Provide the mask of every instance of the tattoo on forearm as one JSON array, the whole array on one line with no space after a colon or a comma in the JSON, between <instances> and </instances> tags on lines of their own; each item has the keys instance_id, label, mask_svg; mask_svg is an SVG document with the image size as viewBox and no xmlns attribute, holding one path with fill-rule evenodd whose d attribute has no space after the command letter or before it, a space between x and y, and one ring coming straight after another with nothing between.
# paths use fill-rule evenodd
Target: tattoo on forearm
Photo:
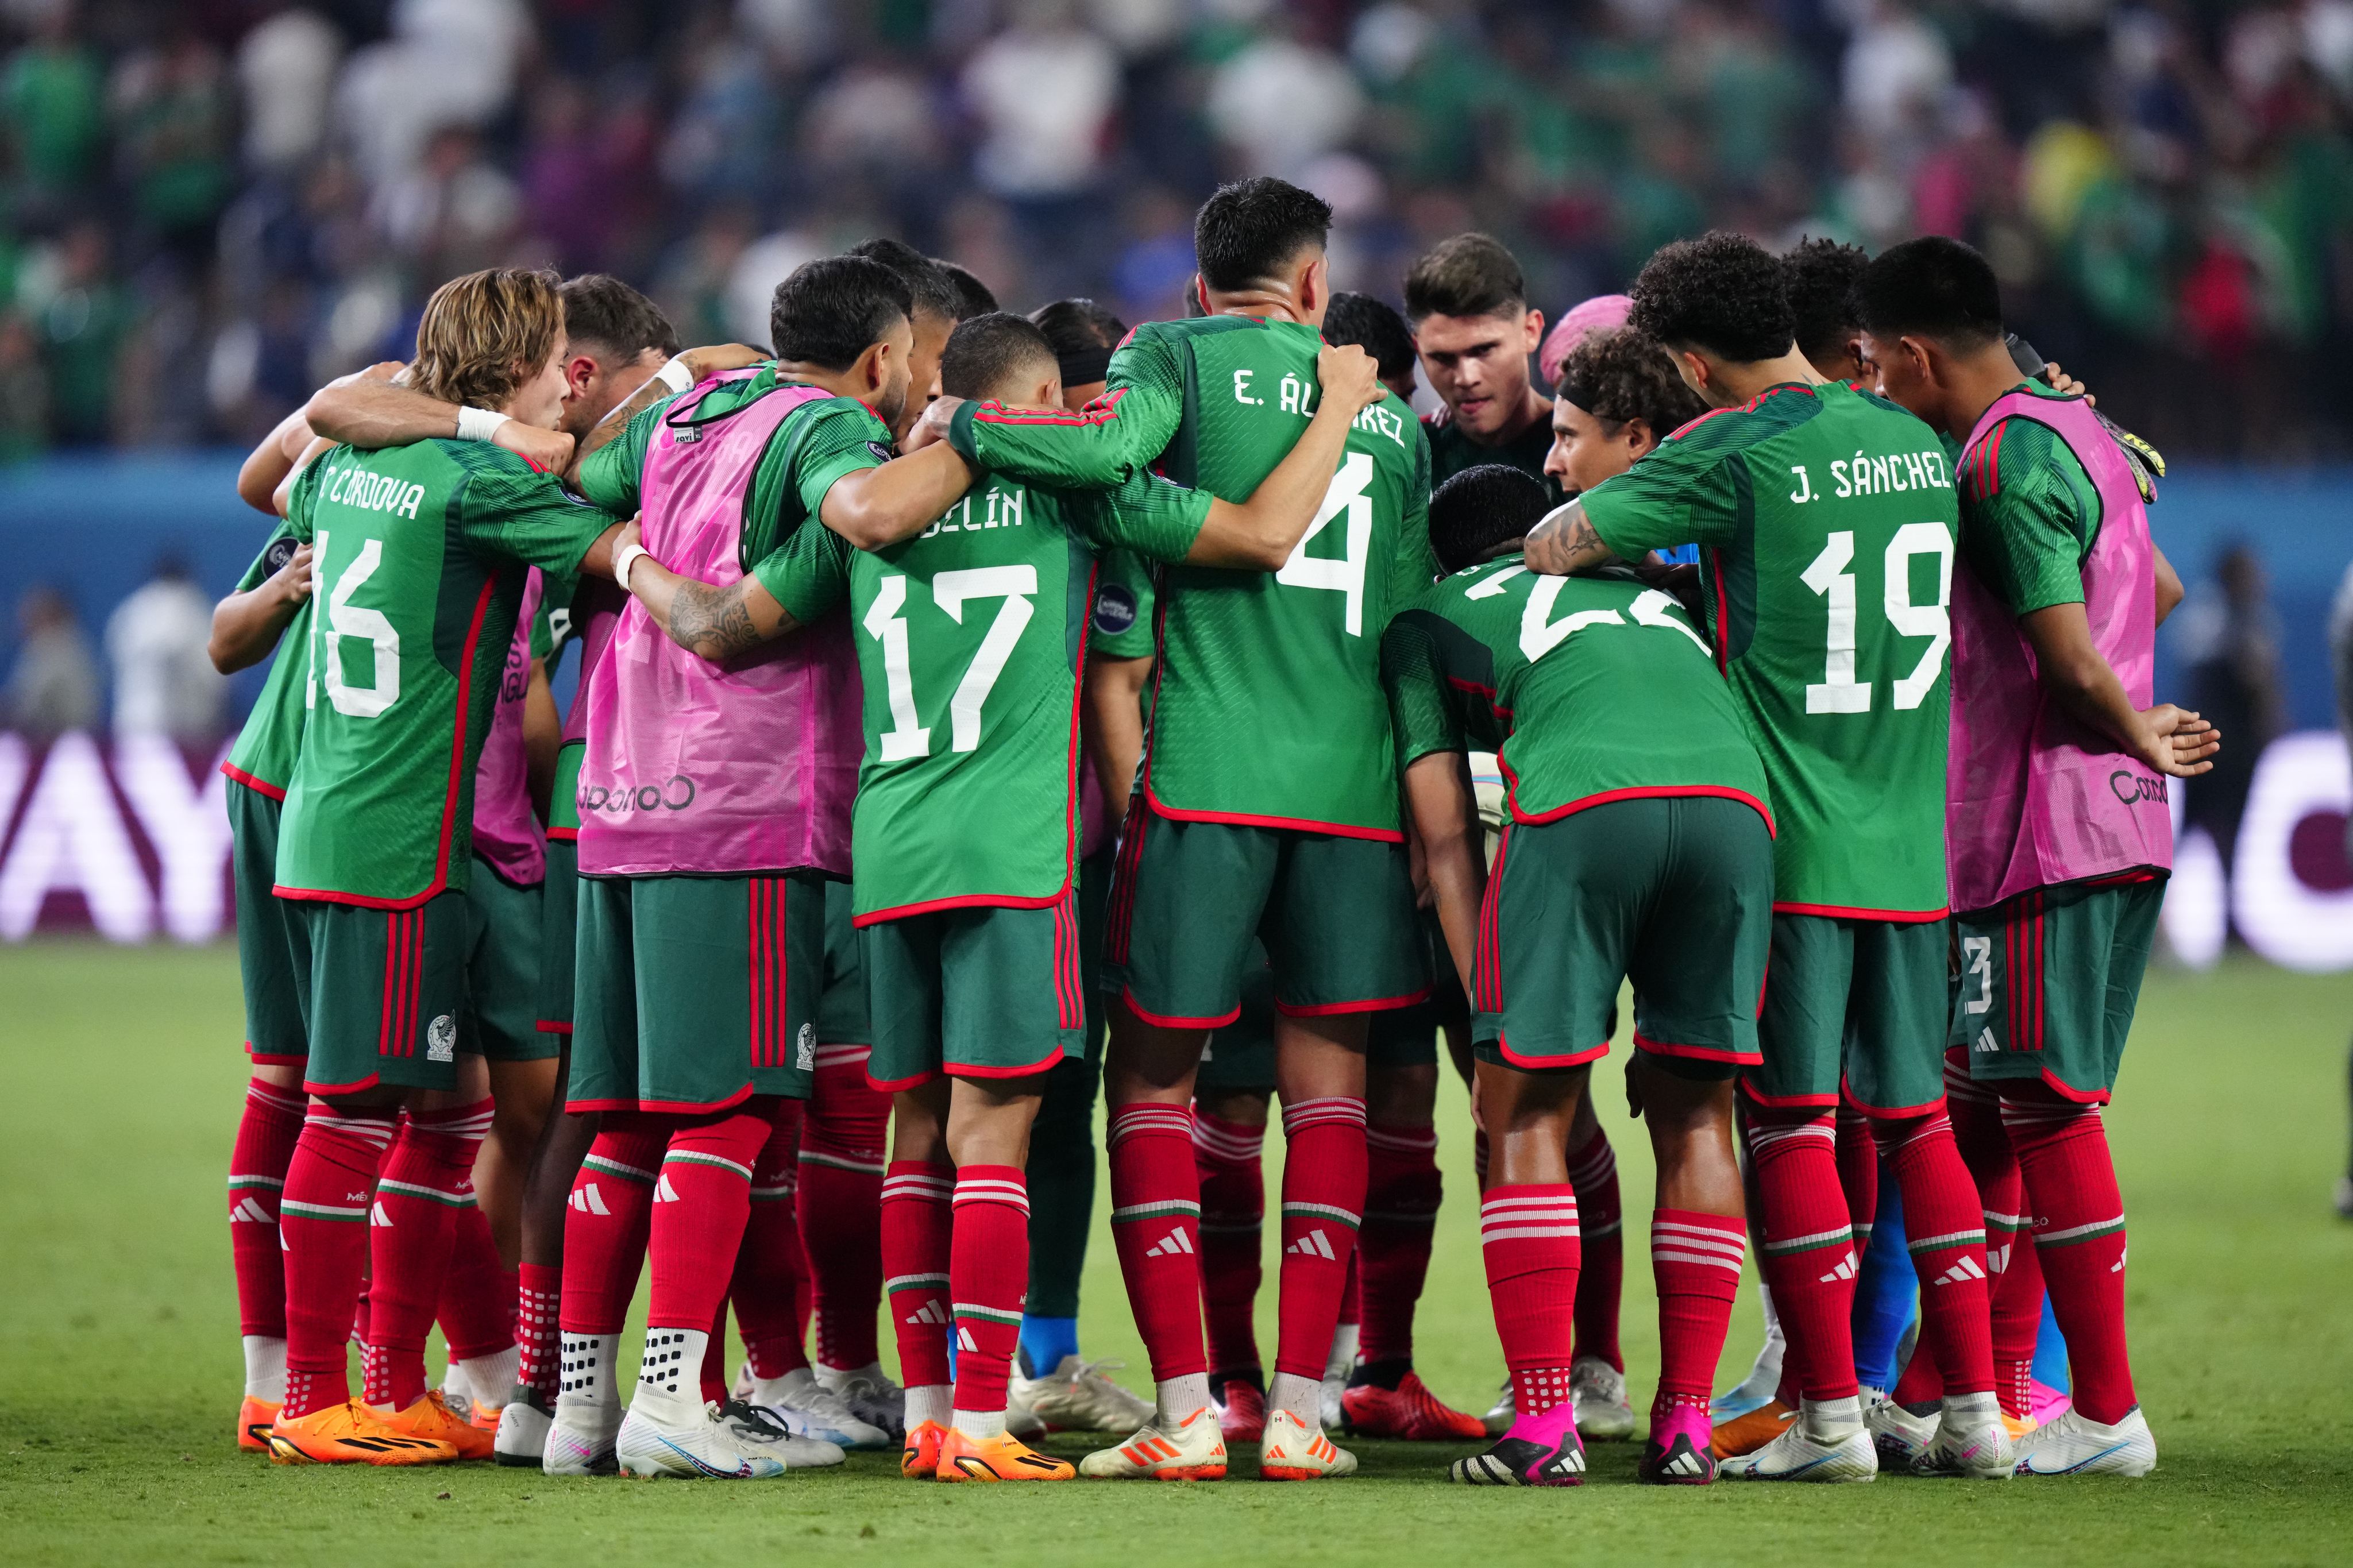
<instances>
[{"instance_id":1,"label":"tattoo on forearm","mask_svg":"<svg viewBox=\"0 0 2353 1568\"><path fill-rule=\"evenodd\" d=\"M674 641L715 661L724 660L758 645L763 640L754 625L740 584L723 589L694 582L681 582L671 606L670 629Z\"/></svg>"}]
</instances>

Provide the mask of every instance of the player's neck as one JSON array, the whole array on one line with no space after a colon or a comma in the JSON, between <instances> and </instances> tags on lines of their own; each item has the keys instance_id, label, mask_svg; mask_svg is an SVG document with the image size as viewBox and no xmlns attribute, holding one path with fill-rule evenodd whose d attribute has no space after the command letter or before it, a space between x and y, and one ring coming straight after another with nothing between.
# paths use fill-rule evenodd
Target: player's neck
<instances>
[{"instance_id":1,"label":"player's neck","mask_svg":"<svg viewBox=\"0 0 2353 1568\"><path fill-rule=\"evenodd\" d=\"M846 372L830 370L804 362L780 360L776 362L778 375L783 379L818 388L833 395L866 402L864 395L871 390L864 383L864 379Z\"/></svg>"},{"instance_id":2,"label":"player's neck","mask_svg":"<svg viewBox=\"0 0 2353 1568\"><path fill-rule=\"evenodd\" d=\"M1234 315L1263 320L1270 319L1308 323L1308 315L1295 294L1290 289L1260 287L1229 291L1209 290L1205 298L1208 312L1214 315Z\"/></svg>"},{"instance_id":3,"label":"player's neck","mask_svg":"<svg viewBox=\"0 0 2353 1568\"><path fill-rule=\"evenodd\" d=\"M1940 379L1945 384L1948 433L1957 439L1967 440L1989 408L2024 380L2003 341L1996 338L1985 346L1964 354L1945 356Z\"/></svg>"},{"instance_id":4,"label":"player's neck","mask_svg":"<svg viewBox=\"0 0 2353 1568\"><path fill-rule=\"evenodd\" d=\"M1552 403L1530 384L1525 386L1518 407L1510 418L1491 435L1482 436L1458 424L1455 429L1473 446L1491 448L1504 447L1520 437L1539 421L1549 425L1552 414Z\"/></svg>"},{"instance_id":5,"label":"player's neck","mask_svg":"<svg viewBox=\"0 0 2353 1568\"><path fill-rule=\"evenodd\" d=\"M1711 399L1720 406L1734 406L1749 402L1771 387L1783 384L1820 385L1826 381L1794 346L1788 353L1767 360L1735 363L1718 361L1711 368Z\"/></svg>"}]
</instances>

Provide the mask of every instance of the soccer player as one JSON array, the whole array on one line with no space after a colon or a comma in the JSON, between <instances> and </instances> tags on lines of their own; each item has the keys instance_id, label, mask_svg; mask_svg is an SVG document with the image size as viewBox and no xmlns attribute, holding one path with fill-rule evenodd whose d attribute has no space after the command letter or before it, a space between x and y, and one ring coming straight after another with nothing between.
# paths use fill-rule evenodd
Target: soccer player
<instances>
[{"instance_id":1,"label":"soccer player","mask_svg":"<svg viewBox=\"0 0 2353 1568\"><path fill-rule=\"evenodd\" d=\"M910 386L906 406L893 425L893 437L899 437L938 393L938 365L946 341L964 313L965 292L944 267L901 241L878 237L852 247L847 254L876 261L892 270L909 289L914 303L911 318L914 341L908 361Z\"/></svg>"},{"instance_id":2,"label":"soccer player","mask_svg":"<svg viewBox=\"0 0 2353 1568\"><path fill-rule=\"evenodd\" d=\"M1416 345L1412 331L1402 316L1384 301L1361 292L1335 291L1328 306L1323 330L1326 342L1360 345L1375 358L1382 384L1401 400L1410 403L1415 390Z\"/></svg>"},{"instance_id":3,"label":"soccer player","mask_svg":"<svg viewBox=\"0 0 2353 1568\"><path fill-rule=\"evenodd\" d=\"M1934 433L1894 405L1820 378L1798 351L1781 262L1745 237L1723 232L1662 247L1636 279L1631 323L1672 351L1683 380L1719 411L1681 430L1635 465L1556 511L1528 537L1529 566L1551 574L1695 541L1711 641L1765 763L1777 825L1772 975L1759 1024L1762 1065L1743 1070L1763 1212L1764 1270L1787 1330L1802 1395L1798 1419L1757 1452L1725 1462L1725 1474L1755 1479L1869 1480L1877 1471L1852 1360L1852 1233L1834 1158L1835 1112L1842 1100L1865 1113L1895 1164L1924 1292L1924 1332L1945 1374L1939 1428L1917 1461L1925 1468L1989 1478L2007 1476L2013 1457L1992 1390L1983 1218L1946 1115L1938 1050L1946 997L1947 898L1943 845L1950 578L1957 506Z\"/></svg>"},{"instance_id":4,"label":"soccer player","mask_svg":"<svg viewBox=\"0 0 2353 1568\"><path fill-rule=\"evenodd\" d=\"M480 1058L459 1052L474 768L490 710L481 696L503 659L528 566L567 573L580 566L615 519L566 498L554 477L485 443L434 440L364 452L339 447L318 456L280 489L294 536L311 542L314 591L329 607L310 627L303 733L283 809L276 868L278 896L302 902L311 959L305 1086L313 1099L288 1172L281 1216L289 1308L287 1396L269 1438L273 1458L284 1463L381 1461L388 1438L417 1439L415 1459L488 1456L491 1443L424 1387L422 1355L448 1258L450 1226L491 1112ZM552 429L562 407L563 306L551 278L503 268L460 278L435 291L422 318L411 378L420 391ZM370 1251L370 1376L389 1413L350 1400L343 1347Z\"/></svg>"},{"instance_id":5,"label":"soccer player","mask_svg":"<svg viewBox=\"0 0 2353 1568\"><path fill-rule=\"evenodd\" d=\"M707 1410L699 1376L747 1219L753 1170L773 1131L776 1097L807 1097L823 943L823 880L848 871L847 802L857 754L846 626L835 626L771 652L713 662L677 648L638 610L627 611L587 683L592 719L579 780L581 898L570 1108L604 1113L567 1217L562 1306L565 1375L544 1465L559 1474L617 1465L632 1472L754 1479L841 1457L828 1441L784 1441L743 1412ZM860 257L813 261L779 284L770 317L779 360L658 398L580 464L580 485L593 501L642 513L646 538L678 564L717 574L727 587L681 591L682 625L749 654L774 601L743 598L744 563L757 565L812 515L856 533L918 528L964 489L967 470L951 453L889 462L888 435L908 399L912 292L890 268ZM621 1419L614 1359L641 1255L651 1257L652 1300L637 1395ZM615 562L624 586L635 550Z\"/></svg>"},{"instance_id":6,"label":"soccer player","mask_svg":"<svg viewBox=\"0 0 2353 1568\"><path fill-rule=\"evenodd\" d=\"M1636 1059L1629 1076L1656 1150L1661 1184L1651 1234L1661 1302L1662 1372L1640 1475L1652 1483L1704 1484L1714 1479L1706 1406L1745 1250L1741 1187L1732 1135L1733 1076L1759 1061L1756 1019L1770 936L1773 856L1764 771L1704 643L1681 603L1621 565L1568 577L1532 575L1516 547L1549 506L1544 488L1510 468L1484 465L1450 479L1431 501L1432 531L1441 563L1456 571L1393 620L1382 649L1410 815L1453 960L1474 1000L1479 1102L1493 1151L1482 1205L1482 1254L1514 1392L1515 1421L1492 1450L1453 1466L1454 1479L1472 1485L1576 1486L1586 1467L1571 1396L1571 1312L1578 1270L1578 1209L1568 1174L1568 1133L1593 1061L1606 1053L1618 986L1630 977L1636 988ZM1466 752L1473 746L1497 751L1510 789L1504 842L1491 878L1470 788Z\"/></svg>"},{"instance_id":7,"label":"soccer player","mask_svg":"<svg viewBox=\"0 0 2353 1568\"><path fill-rule=\"evenodd\" d=\"M1542 479L1550 441L1548 400L1531 380L1530 359L1544 337L1544 314L1528 304L1521 268L1505 246L1484 233L1465 233L1445 240L1414 262L1404 280L1405 305L1424 375L1445 405L1444 412L1423 421L1431 448L1433 485L1472 466L1501 462Z\"/></svg>"},{"instance_id":8,"label":"soccer player","mask_svg":"<svg viewBox=\"0 0 2353 1568\"><path fill-rule=\"evenodd\" d=\"M2124 1332L2126 1223L2099 1109L2110 1100L2171 861L2168 781L2206 772L2221 737L2198 715L2150 699L2155 626L2179 599L2179 586L2152 544L2133 468L2085 402L2021 377L2005 343L1999 286L1983 257L1955 240L1926 237L1892 247L1867 268L1856 289L1864 354L1883 394L1958 441L1963 559L1954 587L1952 742L1957 756L1947 828L1962 980L1947 1073L1997 1095L2012 1160L1979 1166L1987 1210L2032 1215L2032 1245L2072 1359L2073 1409L2019 1440L2018 1474L2147 1474L2157 1448L2134 1392Z\"/></svg>"},{"instance_id":9,"label":"soccer player","mask_svg":"<svg viewBox=\"0 0 2353 1568\"><path fill-rule=\"evenodd\" d=\"M1807 237L1795 244L1782 258L1799 351L1823 379L1862 387L1870 377L1857 349L1859 332L1851 303L1851 292L1870 258L1862 247L1824 237Z\"/></svg>"},{"instance_id":10,"label":"soccer player","mask_svg":"<svg viewBox=\"0 0 2353 1568\"><path fill-rule=\"evenodd\" d=\"M1106 950L1104 985L1118 988L1106 1068L1115 1231L1130 1295L1158 1384L1156 1421L1129 1444L1089 1458L1090 1473L1145 1475L1198 1467L1216 1438L1200 1330L1197 1179L1187 1106L1206 1033L1235 1018L1251 935L1263 935L1278 985L1277 1070L1288 1143L1283 1194L1282 1324L1260 1469L1271 1479L1316 1479L1355 1468L1321 1431L1320 1389L1365 1194L1365 1015L1419 1000L1426 992L1377 670L1377 635L1393 607L1429 582L1427 442L1405 405L1388 396L1356 416L1344 461L1304 538L1265 574L1161 568L1156 690L1140 789L1130 808ZM1250 494L1281 460L1316 411L1318 328L1330 295L1324 248L1331 208L1286 182L1262 177L1222 187L1196 217L1198 318L1140 326L1112 361L1105 395L1077 416L1008 413L944 396L915 434L940 433L981 467L1022 482L1109 490L1148 470L1228 500Z\"/></svg>"}]
</instances>

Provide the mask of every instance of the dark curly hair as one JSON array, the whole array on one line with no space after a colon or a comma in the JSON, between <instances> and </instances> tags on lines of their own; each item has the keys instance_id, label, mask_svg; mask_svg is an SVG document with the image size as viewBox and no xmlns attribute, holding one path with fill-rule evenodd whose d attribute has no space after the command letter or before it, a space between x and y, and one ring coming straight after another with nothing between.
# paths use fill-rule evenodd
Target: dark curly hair
<instances>
[{"instance_id":1,"label":"dark curly hair","mask_svg":"<svg viewBox=\"0 0 2353 1568\"><path fill-rule=\"evenodd\" d=\"M1497 546L1525 536L1554 505L1544 483L1522 469L1500 464L1483 464L1460 471L1440 485L1430 500L1428 516L1432 549L1442 570L1451 574L1483 559Z\"/></svg>"},{"instance_id":2,"label":"dark curly hair","mask_svg":"<svg viewBox=\"0 0 2353 1568\"><path fill-rule=\"evenodd\" d=\"M1850 343L1859 330L1848 296L1871 259L1862 247L1824 237L1806 237L1783 255L1788 296L1795 320L1795 336L1799 352L1816 363L1847 357Z\"/></svg>"},{"instance_id":3,"label":"dark curly hair","mask_svg":"<svg viewBox=\"0 0 2353 1568\"><path fill-rule=\"evenodd\" d=\"M1682 380L1672 359L1656 341L1630 327L1592 331L1582 339L1565 362L1557 391L1567 401L1611 427L1611 435L1628 420L1641 418L1658 440L1707 412L1706 405Z\"/></svg>"},{"instance_id":4,"label":"dark curly hair","mask_svg":"<svg viewBox=\"0 0 2353 1568\"><path fill-rule=\"evenodd\" d=\"M1660 248L1645 264L1630 289L1630 323L1674 350L1697 349L1736 364L1774 359L1789 352L1796 335L1783 263L1746 236L1718 229L1694 240L1679 240Z\"/></svg>"}]
</instances>

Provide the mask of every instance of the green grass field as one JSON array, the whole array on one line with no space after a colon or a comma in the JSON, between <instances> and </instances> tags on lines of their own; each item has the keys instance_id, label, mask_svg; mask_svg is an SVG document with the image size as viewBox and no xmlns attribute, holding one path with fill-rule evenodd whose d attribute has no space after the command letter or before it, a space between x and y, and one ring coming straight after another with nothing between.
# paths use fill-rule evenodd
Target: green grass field
<instances>
[{"instance_id":1,"label":"green grass field","mask_svg":"<svg viewBox=\"0 0 2353 1568\"><path fill-rule=\"evenodd\" d=\"M1102 1563L1205 1561L1265 1545L1286 1563L1522 1561L1567 1556L1680 1562L1805 1562L1828 1551L2006 1562L2346 1562L2353 1544L2353 1227L2332 1217L2327 1197L2344 1152L2344 1041L2353 1019L2353 975L2314 980L2247 966L2150 981L2113 1127L2132 1227L2131 1323L2141 1390L2164 1457L2151 1479L1975 1486L1888 1477L1867 1488L1638 1489L1628 1447L1596 1451L1593 1482L1577 1493L1469 1492L1443 1482L1454 1447L1366 1444L1360 1477L1327 1486L955 1488L900 1482L888 1455L857 1455L844 1470L737 1487L567 1481L487 1467L392 1472L277 1468L232 1447L240 1374L222 1185L242 1079L237 971L230 950L121 952L76 942L0 949L0 1560L9 1563L464 1561L500 1564L734 1559L777 1551L811 1562ZM1501 1374L1477 1255L1465 1103L1451 1087L1441 1108L1442 1158L1451 1187L1420 1319L1419 1364L1441 1397L1483 1409ZM1648 1273L1639 1251L1650 1167L1612 1058L1594 1081L1622 1163L1630 1215L1625 1335L1639 1409L1656 1365ZM1099 1231L1091 1257L1085 1341L1091 1354L1126 1357L1132 1387L1145 1379L1108 1239ZM1725 1362L1727 1379L1744 1371L1758 1334L1754 1303L1743 1300Z\"/></svg>"}]
</instances>

